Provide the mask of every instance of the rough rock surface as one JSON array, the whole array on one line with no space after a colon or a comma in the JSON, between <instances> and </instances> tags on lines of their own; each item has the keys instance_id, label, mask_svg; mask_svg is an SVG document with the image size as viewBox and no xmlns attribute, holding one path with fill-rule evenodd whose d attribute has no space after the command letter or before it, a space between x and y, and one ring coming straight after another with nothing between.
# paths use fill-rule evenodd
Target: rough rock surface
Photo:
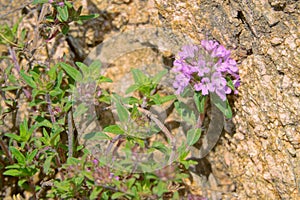
<instances>
[{"instance_id":1,"label":"rough rock surface","mask_svg":"<svg viewBox=\"0 0 300 200\"><path fill-rule=\"evenodd\" d=\"M299 122L300 100L299 96L300 84L299 80L300 70L299 66L300 52L300 1L260 0L205 1L193 0L189 1L169 0L155 0L164 25L171 27L189 35L197 41L207 37L215 39L229 48L233 48L236 58L240 63L241 86L239 96L235 101L234 109L236 114L234 120L236 127L236 133L232 136L226 135L208 158L215 172L215 177L227 175L234 182L236 186L234 195L239 199L298 199L300 194L300 126ZM234 196L223 193L223 199L228 196L231 200Z\"/></svg>"}]
</instances>

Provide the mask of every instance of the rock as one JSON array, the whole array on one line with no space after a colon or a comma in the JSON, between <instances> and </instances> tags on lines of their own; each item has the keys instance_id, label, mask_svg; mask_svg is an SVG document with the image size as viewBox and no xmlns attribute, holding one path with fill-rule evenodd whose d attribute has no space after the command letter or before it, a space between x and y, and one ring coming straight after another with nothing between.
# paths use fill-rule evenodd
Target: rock
<instances>
[{"instance_id":1,"label":"rock","mask_svg":"<svg viewBox=\"0 0 300 200\"><path fill-rule=\"evenodd\" d=\"M271 39L272 46L273 45L277 45L282 43L283 42L283 38L275 37Z\"/></svg>"},{"instance_id":2,"label":"rock","mask_svg":"<svg viewBox=\"0 0 300 200\"><path fill-rule=\"evenodd\" d=\"M212 164L212 170L216 167L217 163L228 163L228 168L224 169L236 184L236 193L239 199L265 199L292 198L296 199L299 194L299 187L295 180L299 180L299 168L297 172L294 163L300 163L300 155L296 153L299 149L299 142L300 118L298 113L300 109L299 90L299 80L300 74L299 63L298 40L300 36L299 21L300 14L295 10L300 5L299 1L283 1L279 0L261 1L200 1L194 0L184 3L178 0L168 0L164 1L156 0L160 15L164 18L163 25L174 28L198 41L204 38L214 38L229 48L246 49L243 54L238 51L236 55L240 65L240 74L242 83L235 106L236 115L234 119L236 130L236 136L223 138L221 143L209 154L208 159ZM225 161L223 157L225 151L227 157Z\"/></svg>"}]
</instances>

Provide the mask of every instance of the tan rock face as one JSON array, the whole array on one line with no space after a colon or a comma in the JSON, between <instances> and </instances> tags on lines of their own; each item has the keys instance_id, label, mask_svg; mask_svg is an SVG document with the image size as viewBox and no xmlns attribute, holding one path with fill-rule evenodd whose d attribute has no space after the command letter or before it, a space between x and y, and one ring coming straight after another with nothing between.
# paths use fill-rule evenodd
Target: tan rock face
<instances>
[{"instance_id":1,"label":"tan rock face","mask_svg":"<svg viewBox=\"0 0 300 200\"><path fill-rule=\"evenodd\" d=\"M199 42L204 38L215 39L233 51L234 57L240 64L240 72L242 84L234 105L236 133L232 136L225 134L213 152L210 153L207 159L211 166L211 172L206 176L199 176L201 170L205 172L207 164L197 166L196 173L192 175L194 179L190 189L195 193L215 199L298 199L300 194L300 119L299 115L300 105L300 2L289 0L232 0L228 1L194 0L185 1L179 0L151 0L147 1L137 0L77 0L78 5L83 5L86 13L100 13L100 17L96 20L85 23L83 27L72 26L70 33L79 43L78 49L83 49L86 56L92 48L109 36L111 32L145 26L151 24L171 28L187 35ZM63 42L53 49L62 49L61 45L65 47L67 42ZM0 14L2 15L8 7L2 7ZM61 55L62 53L53 51L53 55ZM10 17L14 23L17 18ZM12 1L14 5L18 1Z\"/></svg>"},{"instance_id":2,"label":"tan rock face","mask_svg":"<svg viewBox=\"0 0 300 200\"><path fill-rule=\"evenodd\" d=\"M226 136L208 159L213 163L212 168L221 170L237 183L235 196L239 199L271 199L284 198L297 199L299 194L300 166L300 157L299 140L300 134L299 113L300 109L299 82L300 73L299 50L300 25L299 2L295 1L260 1L256 0L244 1L203 1L155 0L160 15L164 18L163 25L177 29L198 41L205 38L214 38L232 50L240 64L241 85L239 96L235 101L234 109L236 114L234 121L236 125L236 134L232 137Z\"/></svg>"}]
</instances>

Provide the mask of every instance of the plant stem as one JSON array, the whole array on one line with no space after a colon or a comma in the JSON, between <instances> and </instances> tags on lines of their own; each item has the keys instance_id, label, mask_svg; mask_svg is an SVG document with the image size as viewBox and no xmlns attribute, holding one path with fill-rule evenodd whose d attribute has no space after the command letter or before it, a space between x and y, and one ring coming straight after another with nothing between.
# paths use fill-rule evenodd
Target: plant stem
<instances>
[{"instance_id":1,"label":"plant stem","mask_svg":"<svg viewBox=\"0 0 300 200\"><path fill-rule=\"evenodd\" d=\"M47 104L48 104L48 109L50 116L52 124L56 123L56 122L53 111L51 104L50 95L47 93L45 96Z\"/></svg>"},{"instance_id":2,"label":"plant stem","mask_svg":"<svg viewBox=\"0 0 300 200\"><path fill-rule=\"evenodd\" d=\"M16 55L16 54L13 48L9 47L9 51L12 57L13 62L16 69L19 74L20 72L20 66L17 60Z\"/></svg>"},{"instance_id":3,"label":"plant stem","mask_svg":"<svg viewBox=\"0 0 300 200\"><path fill-rule=\"evenodd\" d=\"M197 121L196 128L200 129L202 126L203 122L205 118L206 108L208 100L208 99L207 97L204 104L204 108L203 113L199 113L198 120Z\"/></svg>"},{"instance_id":4,"label":"plant stem","mask_svg":"<svg viewBox=\"0 0 300 200\"><path fill-rule=\"evenodd\" d=\"M9 40L2 34L0 32L0 37L1 37L7 42L10 44L19 48L21 48L21 47Z\"/></svg>"},{"instance_id":5,"label":"plant stem","mask_svg":"<svg viewBox=\"0 0 300 200\"><path fill-rule=\"evenodd\" d=\"M69 158L73 156L73 138L74 134L73 129L72 111L71 108L69 112L68 113L68 117L67 115L68 121L68 133L67 131L68 137L68 156ZM71 95L69 98L70 102L71 100Z\"/></svg>"},{"instance_id":6,"label":"plant stem","mask_svg":"<svg viewBox=\"0 0 300 200\"><path fill-rule=\"evenodd\" d=\"M123 135L117 135L117 136L113 138L110 142L109 146L108 146L106 151L106 155L110 153L108 152L110 152L112 148L114 143L123 138Z\"/></svg>"},{"instance_id":7,"label":"plant stem","mask_svg":"<svg viewBox=\"0 0 300 200\"><path fill-rule=\"evenodd\" d=\"M14 162L10 153L6 145L3 140L2 138L0 141L0 145L5 154L8 159L10 164L14 164Z\"/></svg>"},{"instance_id":8,"label":"plant stem","mask_svg":"<svg viewBox=\"0 0 300 200\"><path fill-rule=\"evenodd\" d=\"M156 124L162 131L171 143L172 147L172 151L169 159L169 163L167 164L171 164L174 158L176 150L176 140L172 134L171 133L160 120L158 120L156 116L149 111L140 107L138 107L138 110L144 114L156 123Z\"/></svg>"}]
</instances>

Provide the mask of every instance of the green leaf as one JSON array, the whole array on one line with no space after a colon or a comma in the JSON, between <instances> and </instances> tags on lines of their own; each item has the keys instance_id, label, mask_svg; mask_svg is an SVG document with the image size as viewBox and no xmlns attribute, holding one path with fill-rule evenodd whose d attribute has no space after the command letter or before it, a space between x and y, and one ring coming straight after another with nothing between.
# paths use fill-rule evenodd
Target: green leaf
<instances>
[{"instance_id":1,"label":"green leaf","mask_svg":"<svg viewBox=\"0 0 300 200\"><path fill-rule=\"evenodd\" d=\"M128 122L129 116L129 114L127 108L120 103L121 102L116 102L117 111L119 119L121 122L126 122L124 123Z\"/></svg>"},{"instance_id":2,"label":"green leaf","mask_svg":"<svg viewBox=\"0 0 300 200\"><path fill-rule=\"evenodd\" d=\"M191 146L195 144L199 139L201 135L201 129L190 129L187 133L187 144Z\"/></svg>"},{"instance_id":3,"label":"green leaf","mask_svg":"<svg viewBox=\"0 0 300 200\"><path fill-rule=\"evenodd\" d=\"M175 108L178 113L183 120L188 123L192 125L195 125L197 123L195 113L194 115L194 111L185 104L182 102L176 102L174 103L175 107Z\"/></svg>"},{"instance_id":4,"label":"green leaf","mask_svg":"<svg viewBox=\"0 0 300 200\"><path fill-rule=\"evenodd\" d=\"M130 178L129 180L126 180L126 184L128 188L131 188L135 182L136 180L136 178L132 177L134 178Z\"/></svg>"},{"instance_id":5,"label":"green leaf","mask_svg":"<svg viewBox=\"0 0 300 200\"><path fill-rule=\"evenodd\" d=\"M18 182L18 186L21 187L26 183L27 179L20 179Z\"/></svg>"},{"instance_id":6,"label":"green leaf","mask_svg":"<svg viewBox=\"0 0 300 200\"><path fill-rule=\"evenodd\" d=\"M92 14L90 15L83 15L79 16L79 20L85 20L94 19L100 16L98 15L100 14Z\"/></svg>"},{"instance_id":7,"label":"green leaf","mask_svg":"<svg viewBox=\"0 0 300 200\"><path fill-rule=\"evenodd\" d=\"M44 144L50 146L51 145L50 141L51 143L50 138L50 137L48 133L44 127L43 130L43 137L39 138L40 141Z\"/></svg>"},{"instance_id":8,"label":"green leaf","mask_svg":"<svg viewBox=\"0 0 300 200\"><path fill-rule=\"evenodd\" d=\"M84 136L85 141L86 140L90 139L95 140L111 140L111 137L110 137L106 134L102 132L91 132L93 133L89 133ZM105 131L105 129L102 131L108 132L110 131Z\"/></svg>"},{"instance_id":9,"label":"green leaf","mask_svg":"<svg viewBox=\"0 0 300 200\"><path fill-rule=\"evenodd\" d=\"M79 62L74 63L78 66L81 71L83 75L83 77L85 77L89 76L89 67L84 64L85 63Z\"/></svg>"},{"instance_id":10,"label":"green leaf","mask_svg":"<svg viewBox=\"0 0 300 200\"><path fill-rule=\"evenodd\" d=\"M102 188L98 186L95 186L91 193L89 197L89 199L97 199L98 197L98 196L102 190Z\"/></svg>"},{"instance_id":11,"label":"green leaf","mask_svg":"<svg viewBox=\"0 0 300 200\"><path fill-rule=\"evenodd\" d=\"M36 101L35 102L35 97L41 94L45 94L45 92L37 89L33 89L32 92L32 99L33 99L30 105L30 106L34 106L39 103L41 103Z\"/></svg>"},{"instance_id":12,"label":"green leaf","mask_svg":"<svg viewBox=\"0 0 300 200\"><path fill-rule=\"evenodd\" d=\"M183 142L178 148L177 153L178 151L179 156L179 160L181 163L181 161L186 159L186 158L189 154L190 152L188 148L188 145L187 144Z\"/></svg>"},{"instance_id":13,"label":"green leaf","mask_svg":"<svg viewBox=\"0 0 300 200\"><path fill-rule=\"evenodd\" d=\"M122 128L121 129L119 125L111 125L106 127L102 130L105 132L107 132L117 134L124 134L124 130Z\"/></svg>"},{"instance_id":14,"label":"green leaf","mask_svg":"<svg viewBox=\"0 0 300 200\"><path fill-rule=\"evenodd\" d=\"M21 22L22 18L19 18L17 22L17 23L14 24L12 28L12 32L15 36L18 30L19 24Z\"/></svg>"},{"instance_id":15,"label":"green leaf","mask_svg":"<svg viewBox=\"0 0 300 200\"><path fill-rule=\"evenodd\" d=\"M107 104L110 104L111 103L111 99L110 96L106 96L102 95L101 96L98 100L99 102L103 102Z\"/></svg>"},{"instance_id":16,"label":"green leaf","mask_svg":"<svg viewBox=\"0 0 300 200\"><path fill-rule=\"evenodd\" d=\"M29 140L27 133L28 135L28 123L26 119L23 121L24 122L20 124L20 136L22 140L22 141L26 142L27 140L28 138Z\"/></svg>"},{"instance_id":17,"label":"green leaf","mask_svg":"<svg viewBox=\"0 0 300 200\"><path fill-rule=\"evenodd\" d=\"M92 73L96 73L97 75L100 71L102 65L100 61L98 60L96 60L92 62L89 66L90 72Z\"/></svg>"},{"instance_id":18,"label":"green leaf","mask_svg":"<svg viewBox=\"0 0 300 200\"><path fill-rule=\"evenodd\" d=\"M64 1L65 5L69 8L72 8L73 7L72 3L68 2L69 1Z\"/></svg>"},{"instance_id":19,"label":"green leaf","mask_svg":"<svg viewBox=\"0 0 300 200\"><path fill-rule=\"evenodd\" d=\"M131 73L132 72L135 83L139 84L143 84L144 82L148 80L148 78L141 70L137 69L131 69Z\"/></svg>"},{"instance_id":20,"label":"green leaf","mask_svg":"<svg viewBox=\"0 0 300 200\"><path fill-rule=\"evenodd\" d=\"M92 62L89 66L89 71L87 79L88 78L94 80L98 80L98 82L100 81L101 73L101 67L102 65L100 61L98 60L96 60Z\"/></svg>"},{"instance_id":21,"label":"green leaf","mask_svg":"<svg viewBox=\"0 0 300 200\"><path fill-rule=\"evenodd\" d=\"M62 22L63 22L67 21L69 17L68 8L67 6L63 6L63 7L58 6L57 9L59 16L58 14L58 19Z\"/></svg>"},{"instance_id":22,"label":"green leaf","mask_svg":"<svg viewBox=\"0 0 300 200\"><path fill-rule=\"evenodd\" d=\"M41 82L40 79L40 74L39 74L34 71L30 71L29 73L35 82L38 83L38 81Z\"/></svg>"},{"instance_id":23,"label":"green leaf","mask_svg":"<svg viewBox=\"0 0 300 200\"><path fill-rule=\"evenodd\" d=\"M151 96L150 95L150 100L153 100L156 105L159 105L175 99L177 98L176 95L171 95L163 96L163 97L158 94L156 94Z\"/></svg>"},{"instance_id":24,"label":"green leaf","mask_svg":"<svg viewBox=\"0 0 300 200\"><path fill-rule=\"evenodd\" d=\"M67 164L72 165L77 165L79 163L79 159L78 158L70 157L67 159Z\"/></svg>"},{"instance_id":25,"label":"green leaf","mask_svg":"<svg viewBox=\"0 0 300 200\"><path fill-rule=\"evenodd\" d=\"M157 186L153 188L153 192L157 194L159 197L161 196L166 192L168 192L167 187L165 182L160 181Z\"/></svg>"},{"instance_id":26,"label":"green leaf","mask_svg":"<svg viewBox=\"0 0 300 200\"><path fill-rule=\"evenodd\" d=\"M10 176L22 176L24 173L20 170L14 169L10 169L8 170L3 173L3 175Z\"/></svg>"},{"instance_id":27,"label":"green leaf","mask_svg":"<svg viewBox=\"0 0 300 200\"><path fill-rule=\"evenodd\" d=\"M84 116L82 115L85 114L88 110L88 106L84 103L79 104L77 107L76 106L74 113L73 111L73 116L76 120L78 117Z\"/></svg>"},{"instance_id":28,"label":"green leaf","mask_svg":"<svg viewBox=\"0 0 300 200\"><path fill-rule=\"evenodd\" d=\"M19 84L19 83L15 76L11 74L9 74L8 78L11 83L14 84ZM8 74L7 72L6 74ZM10 72L9 71L9 73L10 73Z\"/></svg>"},{"instance_id":29,"label":"green leaf","mask_svg":"<svg viewBox=\"0 0 300 200\"><path fill-rule=\"evenodd\" d=\"M234 92L235 88L233 82L230 78L226 78L227 82L227 86L230 87Z\"/></svg>"},{"instance_id":30,"label":"green leaf","mask_svg":"<svg viewBox=\"0 0 300 200\"><path fill-rule=\"evenodd\" d=\"M30 87L35 88L37 87L35 82L33 81L32 77L26 74L25 73L23 69L22 71L21 69L20 74L24 80Z\"/></svg>"},{"instance_id":31,"label":"green leaf","mask_svg":"<svg viewBox=\"0 0 300 200\"><path fill-rule=\"evenodd\" d=\"M53 126L53 124L48 120L40 116L36 116L38 117L35 117L35 122L36 120L38 122L38 126L36 127L42 127L42 126L50 128L54 127Z\"/></svg>"},{"instance_id":32,"label":"green leaf","mask_svg":"<svg viewBox=\"0 0 300 200\"><path fill-rule=\"evenodd\" d=\"M69 28L70 28L68 24L64 24L61 29L61 32L65 35L67 35L68 31L69 33Z\"/></svg>"},{"instance_id":33,"label":"green leaf","mask_svg":"<svg viewBox=\"0 0 300 200\"><path fill-rule=\"evenodd\" d=\"M57 96L61 94L62 94L63 90L61 90L61 89L57 87L53 90L52 90L49 92L50 96L55 97L53 96Z\"/></svg>"},{"instance_id":34,"label":"green leaf","mask_svg":"<svg viewBox=\"0 0 300 200\"><path fill-rule=\"evenodd\" d=\"M142 102L142 101L137 98L130 96L132 97L128 97L126 103L131 105L136 104L138 104Z\"/></svg>"},{"instance_id":35,"label":"green leaf","mask_svg":"<svg viewBox=\"0 0 300 200\"><path fill-rule=\"evenodd\" d=\"M33 4L37 4L48 3L49 0L34 0L33 3Z\"/></svg>"},{"instance_id":36,"label":"green leaf","mask_svg":"<svg viewBox=\"0 0 300 200\"><path fill-rule=\"evenodd\" d=\"M16 90L21 88L21 86L9 86L1 88L2 91L7 91Z\"/></svg>"},{"instance_id":37,"label":"green leaf","mask_svg":"<svg viewBox=\"0 0 300 200\"><path fill-rule=\"evenodd\" d=\"M162 77L168 73L168 71L169 70L165 69L164 70L160 72L153 77L153 79L152 79L154 84L157 84L161 81Z\"/></svg>"},{"instance_id":38,"label":"green leaf","mask_svg":"<svg viewBox=\"0 0 300 200\"><path fill-rule=\"evenodd\" d=\"M23 42L24 41L26 37L27 31L24 27L21 32L21 41Z\"/></svg>"},{"instance_id":39,"label":"green leaf","mask_svg":"<svg viewBox=\"0 0 300 200\"><path fill-rule=\"evenodd\" d=\"M206 98L207 100L207 96L203 96L200 92L194 92L194 96L193 96L195 104L196 104L197 109L199 112L200 113L204 113Z\"/></svg>"},{"instance_id":40,"label":"green leaf","mask_svg":"<svg viewBox=\"0 0 300 200\"><path fill-rule=\"evenodd\" d=\"M193 165L197 165L199 163L197 161L191 160L181 160L180 163L184 165L185 169L189 169L189 167Z\"/></svg>"},{"instance_id":41,"label":"green leaf","mask_svg":"<svg viewBox=\"0 0 300 200\"><path fill-rule=\"evenodd\" d=\"M45 16L46 22L49 22L50 23L55 21L55 18L52 16Z\"/></svg>"},{"instance_id":42,"label":"green leaf","mask_svg":"<svg viewBox=\"0 0 300 200\"><path fill-rule=\"evenodd\" d=\"M162 152L163 153L167 153L168 151L168 149L165 144L162 143L158 141L154 141L152 146L150 147L156 149Z\"/></svg>"},{"instance_id":43,"label":"green leaf","mask_svg":"<svg viewBox=\"0 0 300 200\"><path fill-rule=\"evenodd\" d=\"M52 156L47 156L47 157L43 165L43 172L46 174L48 174L49 170L51 166L52 158L53 160L54 155L50 155Z\"/></svg>"},{"instance_id":44,"label":"green leaf","mask_svg":"<svg viewBox=\"0 0 300 200\"><path fill-rule=\"evenodd\" d=\"M4 71L5 74L10 74L12 69L14 66L13 64L12 64L8 66ZM16 76L13 75L9 75L14 77ZM9 58L11 57L6 57ZM1 25L0 27L1 29ZM4 58L3 57L3 59L4 59Z\"/></svg>"},{"instance_id":45,"label":"green leaf","mask_svg":"<svg viewBox=\"0 0 300 200\"><path fill-rule=\"evenodd\" d=\"M112 79L109 78L104 76L100 76L97 80L98 80L98 83L102 83L106 82L110 83L113 82Z\"/></svg>"},{"instance_id":46,"label":"green leaf","mask_svg":"<svg viewBox=\"0 0 300 200\"><path fill-rule=\"evenodd\" d=\"M139 89L139 85L135 84L131 85L126 91L125 94L128 94L135 91Z\"/></svg>"},{"instance_id":47,"label":"green leaf","mask_svg":"<svg viewBox=\"0 0 300 200\"><path fill-rule=\"evenodd\" d=\"M18 149L14 147L10 147L10 150L13 156L15 157L19 164L25 165L26 158L25 157Z\"/></svg>"},{"instance_id":48,"label":"green leaf","mask_svg":"<svg viewBox=\"0 0 300 200\"><path fill-rule=\"evenodd\" d=\"M36 155L38 151L38 149L36 149L34 150L26 156L27 162L31 163Z\"/></svg>"},{"instance_id":49,"label":"green leaf","mask_svg":"<svg viewBox=\"0 0 300 200\"><path fill-rule=\"evenodd\" d=\"M63 73L64 72L60 71L57 76L56 87L60 87L60 86L62 82L63 77Z\"/></svg>"},{"instance_id":50,"label":"green leaf","mask_svg":"<svg viewBox=\"0 0 300 200\"><path fill-rule=\"evenodd\" d=\"M81 74L78 70L71 66L65 63L61 62L60 61L60 65L71 78L76 81L79 80L83 79L82 78L82 75Z\"/></svg>"},{"instance_id":51,"label":"green leaf","mask_svg":"<svg viewBox=\"0 0 300 200\"><path fill-rule=\"evenodd\" d=\"M213 93L211 95L211 100L214 105L223 113L226 118L232 118L232 111L228 101L228 100L227 98L224 102L217 94Z\"/></svg>"},{"instance_id":52,"label":"green leaf","mask_svg":"<svg viewBox=\"0 0 300 200\"><path fill-rule=\"evenodd\" d=\"M76 186L79 187L82 183L84 179L84 177L75 177L74 181Z\"/></svg>"},{"instance_id":53,"label":"green leaf","mask_svg":"<svg viewBox=\"0 0 300 200\"><path fill-rule=\"evenodd\" d=\"M180 200L179 194L178 191L175 191L173 194L172 199L175 200Z\"/></svg>"},{"instance_id":54,"label":"green leaf","mask_svg":"<svg viewBox=\"0 0 300 200\"><path fill-rule=\"evenodd\" d=\"M21 137L18 135L16 135L11 133L8 133L4 134L4 135L15 140L19 142L21 142Z\"/></svg>"},{"instance_id":55,"label":"green leaf","mask_svg":"<svg viewBox=\"0 0 300 200\"><path fill-rule=\"evenodd\" d=\"M51 138L50 142L51 146L53 146L57 145L58 142L60 142L60 134L63 130L64 129L60 127L55 129L54 129L52 133L51 134Z\"/></svg>"},{"instance_id":56,"label":"green leaf","mask_svg":"<svg viewBox=\"0 0 300 200\"><path fill-rule=\"evenodd\" d=\"M169 95L161 97L161 100L160 100L162 104L169 101L173 100L177 98L176 95Z\"/></svg>"},{"instance_id":57,"label":"green leaf","mask_svg":"<svg viewBox=\"0 0 300 200\"><path fill-rule=\"evenodd\" d=\"M109 191L106 191L102 193L101 196L101 200L103 199L104 200L109 200L110 198L110 196Z\"/></svg>"},{"instance_id":58,"label":"green leaf","mask_svg":"<svg viewBox=\"0 0 300 200\"><path fill-rule=\"evenodd\" d=\"M113 199L117 199L125 195L126 194L119 192L114 193L111 197Z\"/></svg>"},{"instance_id":59,"label":"green leaf","mask_svg":"<svg viewBox=\"0 0 300 200\"><path fill-rule=\"evenodd\" d=\"M24 120L20 125L20 135L22 138L26 138L28 129L28 123L26 119L24 119Z\"/></svg>"},{"instance_id":60,"label":"green leaf","mask_svg":"<svg viewBox=\"0 0 300 200\"><path fill-rule=\"evenodd\" d=\"M123 105L122 104L120 101L120 97L115 94L112 96L114 97L113 100L114 100L116 104L117 112L119 119L122 122L127 123L129 119L129 113L126 107Z\"/></svg>"},{"instance_id":61,"label":"green leaf","mask_svg":"<svg viewBox=\"0 0 300 200\"><path fill-rule=\"evenodd\" d=\"M83 6L80 6L76 12L77 12L77 16L81 16L80 15L82 11Z\"/></svg>"},{"instance_id":62,"label":"green leaf","mask_svg":"<svg viewBox=\"0 0 300 200\"><path fill-rule=\"evenodd\" d=\"M43 136L47 139L49 139L50 138L48 133L46 129L44 127L43 129Z\"/></svg>"},{"instance_id":63,"label":"green leaf","mask_svg":"<svg viewBox=\"0 0 300 200\"><path fill-rule=\"evenodd\" d=\"M19 169L23 167L18 164L11 164L13 165L9 165L4 168L7 169Z\"/></svg>"}]
</instances>

